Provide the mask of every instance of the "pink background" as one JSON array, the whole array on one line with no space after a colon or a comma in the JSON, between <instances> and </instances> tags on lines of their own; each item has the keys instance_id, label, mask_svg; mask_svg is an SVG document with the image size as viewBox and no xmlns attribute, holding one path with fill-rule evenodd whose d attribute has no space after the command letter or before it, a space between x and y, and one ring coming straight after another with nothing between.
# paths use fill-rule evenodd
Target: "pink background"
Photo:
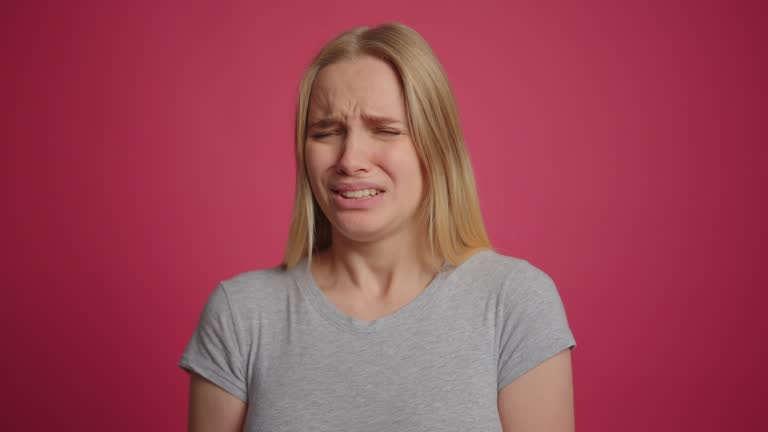
<instances>
[{"instance_id":1,"label":"pink background","mask_svg":"<svg viewBox=\"0 0 768 432\"><path fill-rule=\"evenodd\" d=\"M527 259L549 273L557 284L578 344L573 356L577 429L585 431L768 430L764 409L768 394L766 358L766 259L766 8L756 1L553 1L444 3L435 1L337 2L113 1L5 2L0 8L2 129L0 167L3 297L2 416L5 430L64 430L163 431L185 429L188 376L175 365L216 282L244 271L276 265L283 254L291 210L294 174L292 148L294 105L298 82L312 55L333 36L350 27L397 20L416 28L433 47L454 86L490 238L500 252Z\"/></svg>"}]
</instances>

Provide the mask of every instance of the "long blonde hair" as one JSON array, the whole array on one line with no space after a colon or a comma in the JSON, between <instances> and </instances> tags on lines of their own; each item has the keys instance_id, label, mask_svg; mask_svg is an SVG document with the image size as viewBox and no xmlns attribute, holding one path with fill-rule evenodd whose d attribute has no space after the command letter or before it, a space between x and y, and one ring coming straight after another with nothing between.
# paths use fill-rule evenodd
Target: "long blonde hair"
<instances>
[{"instance_id":1,"label":"long blonde hair","mask_svg":"<svg viewBox=\"0 0 768 432\"><path fill-rule=\"evenodd\" d=\"M282 267L291 268L306 256L311 260L313 254L326 249L331 245L331 225L312 195L306 169L304 151L310 95L314 80L321 69L331 64L363 55L373 56L390 64L398 74L404 92L408 126L417 153L426 173L427 193L420 213L427 226L427 232L431 251L453 265L459 264L478 250L491 249L481 214L473 172L462 134L454 96L450 84L440 63L427 43L415 30L401 23L386 23L373 28L362 26L344 32L323 47L305 72L300 84L296 112L295 141L296 186L293 216Z\"/></svg>"}]
</instances>

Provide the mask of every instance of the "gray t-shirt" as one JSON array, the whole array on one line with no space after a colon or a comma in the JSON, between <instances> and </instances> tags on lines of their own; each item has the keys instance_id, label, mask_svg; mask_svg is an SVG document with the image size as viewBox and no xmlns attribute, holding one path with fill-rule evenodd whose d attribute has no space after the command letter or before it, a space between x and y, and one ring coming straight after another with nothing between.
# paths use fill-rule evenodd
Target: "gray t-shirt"
<instances>
[{"instance_id":1,"label":"gray t-shirt","mask_svg":"<svg viewBox=\"0 0 768 432\"><path fill-rule=\"evenodd\" d=\"M373 321L361 321L338 310L315 284L305 259L288 271L276 268L246 272L221 282L209 296L192 337L177 366L198 373L248 404L244 431L442 431L501 431L497 402L498 390L560 351L576 346L558 290L548 275L525 260L483 250L457 266L445 266L418 297L394 313Z\"/></svg>"}]
</instances>

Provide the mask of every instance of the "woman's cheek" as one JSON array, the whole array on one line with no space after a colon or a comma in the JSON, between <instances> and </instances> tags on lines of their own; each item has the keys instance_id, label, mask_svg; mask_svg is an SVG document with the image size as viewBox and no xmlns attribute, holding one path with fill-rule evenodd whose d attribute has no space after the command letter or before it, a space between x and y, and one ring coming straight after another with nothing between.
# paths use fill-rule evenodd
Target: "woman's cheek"
<instances>
[{"instance_id":1,"label":"woman's cheek","mask_svg":"<svg viewBox=\"0 0 768 432\"><path fill-rule=\"evenodd\" d=\"M399 178L404 180L414 177L421 177L421 167L419 161L418 156L410 143L400 143L403 145L394 147L380 154L380 165L390 176L394 180Z\"/></svg>"}]
</instances>

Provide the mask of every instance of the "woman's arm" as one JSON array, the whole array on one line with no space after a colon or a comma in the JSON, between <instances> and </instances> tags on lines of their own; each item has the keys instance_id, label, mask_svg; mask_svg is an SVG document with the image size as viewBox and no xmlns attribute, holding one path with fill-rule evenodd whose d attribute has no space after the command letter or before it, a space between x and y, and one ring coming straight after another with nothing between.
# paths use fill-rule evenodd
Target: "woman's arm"
<instances>
[{"instance_id":1,"label":"woman's arm","mask_svg":"<svg viewBox=\"0 0 768 432\"><path fill-rule=\"evenodd\" d=\"M191 371L190 381L188 427L188 432L241 432L243 427L247 408L247 404L241 400L197 374Z\"/></svg>"},{"instance_id":2,"label":"woman's arm","mask_svg":"<svg viewBox=\"0 0 768 432\"><path fill-rule=\"evenodd\" d=\"M575 428L571 355L569 348L546 360L539 365L528 371L503 388L498 394L498 409L503 431L528 432L573 432Z\"/></svg>"}]
</instances>

